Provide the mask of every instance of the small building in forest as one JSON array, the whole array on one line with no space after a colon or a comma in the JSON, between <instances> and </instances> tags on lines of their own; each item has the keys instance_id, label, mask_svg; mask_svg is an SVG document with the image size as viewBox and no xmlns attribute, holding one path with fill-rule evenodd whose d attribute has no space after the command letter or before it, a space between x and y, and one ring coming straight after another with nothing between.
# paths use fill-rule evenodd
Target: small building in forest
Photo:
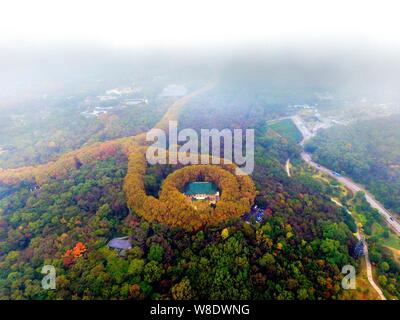
<instances>
[{"instance_id":1,"label":"small building in forest","mask_svg":"<svg viewBox=\"0 0 400 320\"><path fill-rule=\"evenodd\" d=\"M261 223L263 219L264 215L271 215L270 210L261 208L256 205L253 205L251 208L250 212L247 213L242 216L242 219L248 223Z\"/></svg>"},{"instance_id":2,"label":"small building in forest","mask_svg":"<svg viewBox=\"0 0 400 320\"><path fill-rule=\"evenodd\" d=\"M214 183L210 182L190 182L185 188L184 194L190 199L190 200L195 201L203 200L208 201L211 203L215 203L219 200L219 196L220 194L217 187Z\"/></svg>"},{"instance_id":3,"label":"small building in forest","mask_svg":"<svg viewBox=\"0 0 400 320\"><path fill-rule=\"evenodd\" d=\"M359 258L365 254L364 249L364 240L362 239L360 239L356 245L354 249L354 254L356 258Z\"/></svg>"},{"instance_id":4,"label":"small building in forest","mask_svg":"<svg viewBox=\"0 0 400 320\"><path fill-rule=\"evenodd\" d=\"M120 255L124 255L126 250L128 250L132 249L132 244L130 239L128 238L130 237L122 237L120 238L114 238L109 241L108 246L111 249L119 250L118 251Z\"/></svg>"}]
</instances>

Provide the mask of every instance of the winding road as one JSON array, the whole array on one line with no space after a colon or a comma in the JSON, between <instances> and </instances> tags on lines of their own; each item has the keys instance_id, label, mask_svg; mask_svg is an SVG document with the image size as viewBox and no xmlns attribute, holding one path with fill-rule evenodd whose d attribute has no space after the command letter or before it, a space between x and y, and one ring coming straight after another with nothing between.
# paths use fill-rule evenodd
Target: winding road
<instances>
[{"instance_id":1,"label":"winding road","mask_svg":"<svg viewBox=\"0 0 400 320\"><path fill-rule=\"evenodd\" d=\"M290 166L290 159L287 159L285 166L288 177L291 177Z\"/></svg>"},{"instance_id":2,"label":"winding road","mask_svg":"<svg viewBox=\"0 0 400 320\"><path fill-rule=\"evenodd\" d=\"M379 286L378 286L373 278L372 267L371 263L369 258L368 247L365 241L363 241L364 247L364 255L366 264L367 278L369 282L379 296L381 300L387 300ZM357 226L357 229L356 236L358 240L362 240L363 238L362 233L361 235L361 231ZM331 200L337 205L340 207L344 207L341 203L332 198ZM347 213L351 215L353 214L346 208Z\"/></svg>"},{"instance_id":3,"label":"winding road","mask_svg":"<svg viewBox=\"0 0 400 320\"><path fill-rule=\"evenodd\" d=\"M391 214L380 202L375 199L375 197L362 186L356 183L349 178L335 174L333 171L314 162L310 154L302 150L301 156L304 161L315 168L319 171L324 173L334 178L340 182L353 192L358 192L360 191L365 193L365 198L373 208L377 209L382 216L389 227L398 235L400 235L400 224ZM312 132L307 128L302 120L299 116L295 116L291 118L303 135L303 139L300 144L302 147L306 141L314 136L316 132Z\"/></svg>"},{"instance_id":4,"label":"winding road","mask_svg":"<svg viewBox=\"0 0 400 320\"><path fill-rule=\"evenodd\" d=\"M319 171L324 173L334 178L353 192L357 192L361 191L365 193L365 197L369 204L380 213L389 227L398 235L400 235L400 224L380 202L375 199L373 195L360 185L351 180L350 178L344 177L336 173L329 169L318 164L313 161L311 155L303 150L301 153L301 157L305 162ZM385 296L380 288L373 279L372 266L369 258L368 247L364 240L364 253L366 264L368 281L378 294L381 300L386 300ZM304 146L305 142L316 134L317 129L312 132L308 129L302 119L298 116L293 116L292 120L300 131L304 139L300 142L300 146ZM357 230L357 237L360 241L362 239L361 230ZM332 199L337 205L343 207L343 205L336 200ZM347 208L348 214L352 214Z\"/></svg>"}]
</instances>

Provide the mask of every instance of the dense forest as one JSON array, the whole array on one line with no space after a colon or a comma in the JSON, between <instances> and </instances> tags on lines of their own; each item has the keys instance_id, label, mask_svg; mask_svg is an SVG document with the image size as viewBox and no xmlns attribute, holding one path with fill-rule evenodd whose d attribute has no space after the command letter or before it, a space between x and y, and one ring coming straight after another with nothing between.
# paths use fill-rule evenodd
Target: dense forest
<instances>
[{"instance_id":1,"label":"dense forest","mask_svg":"<svg viewBox=\"0 0 400 320\"><path fill-rule=\"evenodd\" d=\"M115 131L108 125L110 135L93 135L98 140L112 141L92 144L63 155L56 161L47 164L2 172L0 188L0 299L315 299L340 299L346 296L341 287L342 267L349 264L359 267L355 236L356 224L343 208L339 208L330 200L331 196L342 197L338 186L316 178L313 171L302 164L297 143L301 137L291 121L267 122L261 119L285 118L288 108L279 108L280 100L265 104L269 93L256 94L250 90L233 88L227 93L211 84L180 99L160 99L160 105L150 110L148 105L124 110L129 113L118 117L118 112L97 119L115 118ZM181 128L255 128L255 170L250 177L233 175L235 166L146 165L144 135L131 136L136 132L141 132L150 126L165 127L168 120L179 118ZM378 267L379 281L388 296L398 296L397 278L398 274L394 261L382 241L373 241L383 235L384 229L376 233L375 215L358 203L358 198L354 201L355 211L365 218L364 228L371 243L371 256ZM220 200L215 206L195 211L181 192L187 182L197 179L214 182L222 192ZM43 265L55 265L57 278L57 290L44 290L41 286ZM109 240L127 236L133 248L121 251L108 247ZM289 178L284 168L287 159L292 159L294 174ZM263 214L258 220L250 211L251 204L256 204ZM20 163L39 163L48 159L25 157ZM129 129L120 131L122 121L129 121ZM167 101L171 107L162 116L164 105ZM225 110L214 107L222 102L227 106ZM234 115L241 122L235 122L227 114ZM72 122L82 127L86 123ZM343 202L353 198L349 194ZM199 94L208 89L208 95ZM239 118L235 110L241 110ZM48 156L54 157L60 150Z\"/></svg>"},{"instance_id":2,"label":"dense forest","mask_svg":"<svg viewBox=\"0 0 400 320\"><path fill-rule=\"evenodd\" d=\"M330 200L321 194L322 186L310 177L304 176L298 179L289 179L282 167L288 156L296 157L297 148L286 140L269 134L265 123L258 123L256 133L256 166L252 177L257 189L256 204L264 209L264 215L261 222L247 221L240 217L229 219L215 226L209 225L192 232L153 221L147 221L133 210L129 211L123 189L128 163L127 155L121 151L110 157L81 164L71 169L62 177L51 177L39 186L26 182L11 186L0 186L0 299L200 299L339 299L341 292L342 266L348 264L357 265L353 253L356 240L351 231L352 224L344 210L336 208ZM156 197L169 170L149 167L144 176L144 188ZM43 290L41 286L41 268L46 264L55 265L57 274L57 290ZM109 239L129 235L133 247L122 255L106 246Z\"/></svg>"},{"instance_id":3,"label":"dense forest","mask_svg":"<svg viewBox=\"0 0 400 320\"><path fill-rule=\"evenodd\" d=\"M400 115L394 115L394 116L353 123L347 126L333 127L329 129L321 131L314 139L307 144L306 149L313 154L315 161L324 165L333 170L344 173L350 176L357 182L364 184L387 208L391 209L395 212L400 213L400 132L399 127L400 119Z\"/></svg>"},{"instance_id":4,"label":"dense forest","mask_svg":"<svg viewBox=\"0 0 400 320\"><path fill-rule=\"evenodd\" d=\"M361 221L364 234L369 247L369 254L371 262L375 265L375 269L379 286L381 287L386 297L394 299L400 299L400 266L392 251L399 247L393 239L397 240L397 236L392 234L380 215L378 211L370 206L362 192L358 192L352 200L351 210L356 213L359 220Z\"/></svg>"}]
</instances>

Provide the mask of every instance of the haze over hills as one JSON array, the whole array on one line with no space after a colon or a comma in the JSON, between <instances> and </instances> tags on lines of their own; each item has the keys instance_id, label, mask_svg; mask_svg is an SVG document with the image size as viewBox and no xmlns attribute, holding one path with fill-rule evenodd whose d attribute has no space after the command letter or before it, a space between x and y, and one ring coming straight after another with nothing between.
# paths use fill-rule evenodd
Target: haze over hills
<instances>
[{"instance_id":1,"label":"haze over hills","mask_svg":"<svg viewBox=\"0 0 400 320\"><path fill-rule=\"evenodd\" d=\"M369 233L368 243L373 247L370 252L386 297L398 296L396 254L393 258L388 250L397 250L398 239L360 197L342 189L337 189L335 180L319 177L301 161L297 138L291 139L294 129L278 122L296 115L310 127L345 122L349 110L364 110L364 115L373 116L379 107L389 115L398 112L397 94L393 89L397 80L397 61L387 59L384 67L370 56L360 60L348 55L343 61L338 53L323 55L306 51L288 54L244 51L228 58L223 55L175 55L171 52L151 56L89 51L73 55L55 55L37 62L41 81L35 82L35 72L26 69L19 75L26 80L26 71L32 79L19 85L18 90L35 83L30 93L37 98L14 104L3 112L0 159L3 168L43 164L38 167L27 167L13 171L3 170L1 192L1 258L3 298L97 298L213 298L310 299L377 298L373 280L365 280L357 292L351 295L340 288L340 268L344 264L356 265L360 273L366 272L357 251L356 222L365 224L364 230L380 228L380 233ZM255 204L261 210L214 224L189 232L165 223L166 219L150 218L131 198L136 184L144 183L144 190L157 198L163 182L177 167L149 166L139 180L130 180L129 170L135 170L141 151L132 147L142 140L141 135L166 117L178 120L180 128L256 128L256 168L251 176L257 190ZM45 258L58 267L62 290L51 294L40 290L38 277L30 268L39 268ZM129 238L129 249L123 257L106 245L110 239L123 236ZM332 197L345 203L358 213L355 221L328 199ZM165 211L150 202L143 208L157 215ZM10 274L17 264L19 289L15 290ZM211 81L216 83L200 94L190 94ZM225 273L223 282L208 275ZM384 233L388 233L387 241L374 243ZM227 263L220 264L213 260L215 254ZM175 214L186 214L175 203ZM327 282L316 281L323 274ZM99 280L90 278L94 272ZM210 267L201 264L207 260Z\"/></svg>"},{"instance_id":2,"label":"haze over hills","mask_svg":"<svg viewBox=\"0 0 400 320\"><path fill-rule=\"evenodd\" d=\"M283 116L288 113L287 107L305 104L318 105L320 109L362 106L367 109L382 104L398 105L399 97L397 87L400 63L395 55L373 50L365 44L358 50L330 48L290 48L284 49L238 48L231 52L217 48L213 51L176 51L172 49L160 51L106 49L98 47L55 49L35 49L19 48L2 52L0 62L4 71L0 76L0 82L5 89L0 93L2 99L1 108L11 108L12 112L2 117L2 148L15 144L16 139L35 145L38 140L29 132L33 128L29 118L38 126L35 133L49 144L58 146L54 149L70 150L86 142L109 139L133 133L137 120L132 120L130 131L112 130L104 134L98 133L106 127L111 129L104 119L100 124L98 119L83 120L81 112L93 113L95 107L109 107L124 101L112 100L99 104L93 98L105 96L106 91L115 88L124 88L134 85L143 92L136 92L124 98L149 98L156 104L161 103L162 91L169 85L180 85L191 91L208 81L218 79L219 85L207 103L203 102L197 107L219 113L220 119L239 112L241 116L236 118L243 122L248 115L260 113L265 117L272 110L277 115ZM46 136L56 129L48 127L55 122L49 121L63 112L68 112L69 122L55 125L66 133L74 143L62 143L68 147L59 146L64 134L58 134L56 141ZM70 132L76 130L75 123L79 123L79 128L90 128L87 132L80 132L79 137L72 139ZM29 121L17 131L6 131L21 122ZM146 111L139 116L142 126L146 121ZM203 117L212 113L187 113ZM39 152L51 153L60 151L47 149ZM50 159L51 155L40 155L39 159ZM26 165L35 163L24 156ZM187 125L193 127L193 121L185 119ZM122 125L114 116L112 123ZM146 110L158 110L154 104ZM2 167L13 166L12 162L7 164L3 163ZM235 120L229 119L225 126ZM100 108L97 113L105 113ZM200 123L195 118L196 126ZM226 112L226 108L234 112Z\"/></svg>"},{"instance_id":3,"label":"haze over hills","mask_svg":"<svg viewBox=\"0 0 400 320\"><path fill-rule=\"evenodd\" d=\"M191 81L197 78L203 79L215 75L239 84L244 81L258 87L265 85L280 89L284 88L288 91L305 90L322 90L338 92L349 97L363 94L382 99L399 99L394 86L398 79L400 64L398 57L394 52L389 53L372 47L367 44L361 44L353 49L339 49L332 44L325 47L312 45L308 47L268 48L253 46L247 48L239 47L199 51L193 49L179 50L170 49L150 50L108 49L103 47L91 46L82 47L71 44L64 47L25 48L19 47L3 51L0 55L0 64L2 71L0 76L2 104L2 108L13 102L17 102L25 98L40 98L44 95L55 95L64 96L104 89L109 87L129 84L135 77L171 75L184 81Z\"/></svg>"}]
</instances>

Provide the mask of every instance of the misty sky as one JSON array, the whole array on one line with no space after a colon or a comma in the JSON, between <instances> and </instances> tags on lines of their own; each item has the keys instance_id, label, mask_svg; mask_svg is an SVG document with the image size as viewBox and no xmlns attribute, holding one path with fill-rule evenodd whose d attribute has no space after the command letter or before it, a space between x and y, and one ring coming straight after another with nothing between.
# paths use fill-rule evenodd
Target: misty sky
<instances>
[{"instance_id":1,"label":"misty sky","mask_svg":"<svg viewBox=\"0 0 400 320\"><path fill-rule=\"evenodd\" d=\"M400 47L399 26L398 14L400 9L397 1L339 0L332 1L310 0L293 1L285 0L274 1L234 0L203 0L199 1L181 0L156 1L152 0L115 0L111 1L93 0L38 0L32 1L6 0L2 2L0 13L0 45L4 46L24 43L75 42L89 42L112 46L133 48L147 46L209 46L248 43L271 43L333 41L342 41L363 40L383 45Z\"/></svg>"},{"instance_id":2,"label":"misty sky","mask_svg":"<svg viewBox=\"0 0 400 320\"><path fill-rule=\"evenodd\" d=\"M358 86L368 85L383 93L396 91L400 72L399 1L339 0L332 1L318 0L290 0L269 1L239 0L57 0L5 0L0 3L0 106L54 90L65 91L70 86L80 88L87 83L93 83L99 79L122 79L127 74L134 74L138 72L137 66L150 67L158 73L179 73L186 61L207 73L207 68L199 67L201 63L213 66L208 68L211 74L222 67L232 69L231 78L243 78L243 74L255 78L259 75L272 75L275 80L288 84L292 80L304 83L325 83L350 87L353 91ZM254 47L257 52L256 57L249 53ZM192 68L187 76L195 76ZM382 86L390 88L383 91Z\"/></svg>"}]
</instances>

